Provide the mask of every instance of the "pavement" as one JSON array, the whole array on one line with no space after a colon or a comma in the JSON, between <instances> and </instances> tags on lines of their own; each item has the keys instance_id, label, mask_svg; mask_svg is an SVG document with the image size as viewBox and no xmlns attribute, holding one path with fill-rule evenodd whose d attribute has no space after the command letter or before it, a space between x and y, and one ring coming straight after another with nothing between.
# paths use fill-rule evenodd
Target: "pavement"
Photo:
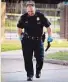
<instances>
[{"instance_id":1,"label":"pavement","mask_svg":"<svg viewBox=\"0 0 68 82\"><path fill-rule=\"evenodd\" d=\"M8 59L12 58L15 59L19 58L22 59L22 50L14 50L10 51L2 52L1 55L2 55L1 58L10 58ZM49 59L44 59L44 62L47 63L57 64L64 65L68 65L68 61L62 60ZM47 52L44 52L44 54L45 56L51 53L53 53L61 51L68 51L68 48L49 48ZM34 59L35 61L35 58Z\"/></svg>"},{"instance_id":2,"label":"pavement","mask_svg":"<svg viewBox=\"0 0 68 82\"><path fill-rule=\"evenodd\" d=\"M26 78L26 73L24 68L24 64L22 52L21 50L17 50L15 51L1 52L1 82L27 82L26 80L27 76ZM35 78L35 75L34 75L33 82L68 82L68 66L67 65L57 64L53 64L49 62L47 62L45 61L43 66L41 78L39 79ZM56 53L54 52L65 50L63 51L68 51L68 48L62 48L64 49L58 48L56 48L52 49L52 48L47 51L49 52L45 52L45 56L49 53ZM36 66L35 68L36 64L36 61L33 61L34 68L34 72L35 74L36 68L35 70Z\"/></svg>"}]
</instances>

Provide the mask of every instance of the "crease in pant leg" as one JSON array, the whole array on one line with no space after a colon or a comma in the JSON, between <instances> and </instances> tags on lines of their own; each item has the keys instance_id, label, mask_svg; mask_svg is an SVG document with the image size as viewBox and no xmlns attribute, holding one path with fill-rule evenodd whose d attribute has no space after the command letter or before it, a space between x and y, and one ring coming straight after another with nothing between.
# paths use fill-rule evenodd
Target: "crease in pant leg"
<instances>
[{"instance_id":1,"label":"crease in pant leg","mask_svg":"<svg viewBox=\"0 0 68 82\"><path fill-rule=\"evenodd\" d=\"M28 45L26 42L24 45L23 52L24 62L26 73L27 71L27 76L33 75L34 73L33 68L33 64L32 60L33 54L32 46L28 41Z\"/></svg>"},{"instance_id":2,"label":"crease in pant leg","mask_svg":"<svg viewBox=\"0 0 68 82\"><path fill-rule=\"evenodd\" d=\"M41 70L43 66L44 53L44 49L43 44L41 41L38 46L37 44L37 49L36 47L35 51L36 63L37 61L36 66L36 71L41 71Z\"/></svg>"}]
</instances>

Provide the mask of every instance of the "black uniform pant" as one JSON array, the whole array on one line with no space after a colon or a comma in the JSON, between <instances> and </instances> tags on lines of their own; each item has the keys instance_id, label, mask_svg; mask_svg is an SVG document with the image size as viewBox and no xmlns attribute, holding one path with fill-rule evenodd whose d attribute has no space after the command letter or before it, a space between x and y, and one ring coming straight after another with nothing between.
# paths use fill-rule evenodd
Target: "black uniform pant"
<instances>
[{"instance_id":1,"label":"black uniform pant","mask_svg":"<svg viewBox=\"0 0 68 82\"><path fill-rule=\"evenodd\" d=\"M33 77L34 74L33 63L32 59L33 57L33 53L34 51L34 55L36 59L36 72L41 71L43 64L44 53L43 42L40 40L34 40L25 38L21 41L22 45L23 55L24 59L25 69L27 73L27 76L31 76L32 75Z\"/></svg>"}]
</instances>

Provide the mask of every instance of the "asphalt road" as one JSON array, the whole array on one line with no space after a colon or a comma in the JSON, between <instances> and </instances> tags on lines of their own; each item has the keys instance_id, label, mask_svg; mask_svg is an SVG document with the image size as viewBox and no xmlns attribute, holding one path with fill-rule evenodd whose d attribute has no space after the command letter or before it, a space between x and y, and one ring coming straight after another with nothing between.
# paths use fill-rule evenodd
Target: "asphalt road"
<instances>
[{"instance_id":1,"label":"asphalt road","mask_svg":"<svg viewBox=\"0 0 68 82\"><path fill-rule=\"evenodd\" d=\"M15 55L15 52L14 55L11 53L9 55L5 55L4 57L4 54L2 55L1 60L1 74L2 76L1 77L2 81L0 82L27 82L26 79L27 79L26 74L24 67L24 64L23 59L22 57L21 59L22 55L17 56L19 55ZM41 78L39 79L35 78L35 75L34 75L33 82L68 82L68 66L59 65L47 63L44 63L44 65L42 71ZM36 68L35 70L36 61L33 61L34 68L34 72L35 74L35 72ZM12 56L10 55L12 54Z\"/></svg>"}]
</instances>

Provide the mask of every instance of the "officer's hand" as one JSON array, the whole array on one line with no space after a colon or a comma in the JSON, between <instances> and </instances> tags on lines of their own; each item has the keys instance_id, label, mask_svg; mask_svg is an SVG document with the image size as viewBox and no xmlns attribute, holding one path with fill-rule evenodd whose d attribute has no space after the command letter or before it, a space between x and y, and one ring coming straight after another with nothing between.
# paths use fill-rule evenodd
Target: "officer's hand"
<instances>
[{"instance_id":1,"label":"officer's hand","mask_svg":"<svg viewBox=\"0 0 68 82\"><path fill-rule=\"evenodd\" d=\"M20 34L19 39L22 40L22 36Z\"/></svg>"},{"instance_id":2,"label":"officer's hand","mask_svg":"<svg viewBox=\"0 0 68 82\"><path fill-rule=\"evenodd\" d=\"M24 33L21 33L21 35L19 37L20 40L22 40L24 36Z\"/></svg>"},{"instance_id":3,"label":"officer's hand","mask_svg":"<svg viewBox=\"0 0 68 82\"><path fill-rule=\"evenodd\" d=\"M52 42L53 40L54 39L50 36L48 36L47 42Z\"/></svg>"}]
</instances>

